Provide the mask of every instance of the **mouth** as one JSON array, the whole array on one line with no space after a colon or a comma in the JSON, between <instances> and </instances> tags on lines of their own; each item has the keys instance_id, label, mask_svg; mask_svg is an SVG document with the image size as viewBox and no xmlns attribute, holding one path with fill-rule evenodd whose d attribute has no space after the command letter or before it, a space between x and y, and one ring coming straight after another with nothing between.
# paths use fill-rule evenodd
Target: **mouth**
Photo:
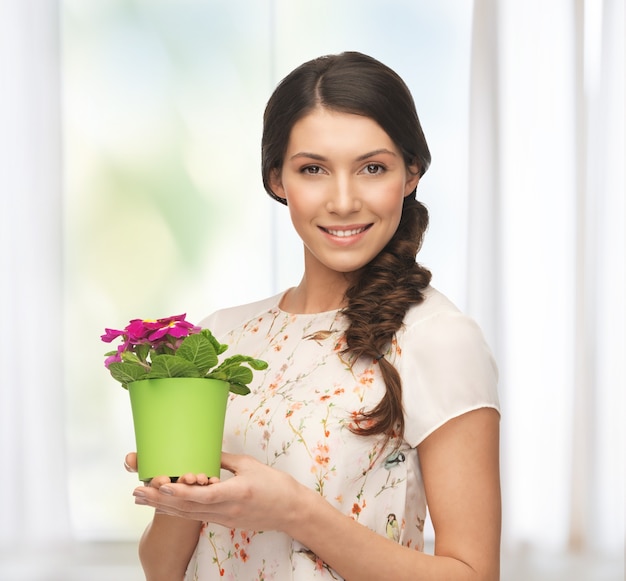
<instances>
[{"instance_id":1,"label":"mouth","mask_svg":"<svg viewBox=\"0 0 626 581\"><path fill-rule=\"evenodd\" d=\"M353 226L341 228L332 228L320 227L322 230L330 235L341 238L344 237L346 238L351 236L355 236L364 232L369 229L373 225L369 224L364 226Z\"/></svg>"}]
</instances>

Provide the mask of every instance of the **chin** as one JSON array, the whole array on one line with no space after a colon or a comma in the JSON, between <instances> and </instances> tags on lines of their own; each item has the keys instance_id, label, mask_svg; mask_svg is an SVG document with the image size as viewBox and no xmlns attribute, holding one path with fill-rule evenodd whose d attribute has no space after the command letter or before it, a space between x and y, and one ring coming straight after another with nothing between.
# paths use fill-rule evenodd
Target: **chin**
<instances>
[{"instance_id":1,"label":"chin","mask_svg":"<svg viewBox=\"0 0 626 581\"><path fill-rule=\"evenodd\" d=\"M369 262L354 264L346 265L329 265L329 268L333 270L338 273L344 274L345 275L356 274L362 270Z\"/></svg>"}]
</instances>

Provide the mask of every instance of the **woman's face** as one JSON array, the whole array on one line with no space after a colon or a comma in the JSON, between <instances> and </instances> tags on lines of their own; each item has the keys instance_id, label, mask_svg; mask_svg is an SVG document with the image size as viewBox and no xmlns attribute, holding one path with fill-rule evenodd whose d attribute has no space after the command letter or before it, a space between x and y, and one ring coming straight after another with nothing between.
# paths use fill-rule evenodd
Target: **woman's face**
<instances>
[{"instance_id":1,"label":"woman's face","mask_svg":"<svg viewBox=\"0 0 626 581\"><path fill-rule=\"evenodd\" d=\"M401 153L386 132L372 119L358 115L338 112L323 108L317 108L293 125L281 171L272 176L271 185L274 192L287 201L292 221L305 246L305 266L307 275L354 272L366 265L385 247L397 229L401 216L404 197L411 193L419 180L416 167L407 168Z\"/></svg>"}]
</instances>

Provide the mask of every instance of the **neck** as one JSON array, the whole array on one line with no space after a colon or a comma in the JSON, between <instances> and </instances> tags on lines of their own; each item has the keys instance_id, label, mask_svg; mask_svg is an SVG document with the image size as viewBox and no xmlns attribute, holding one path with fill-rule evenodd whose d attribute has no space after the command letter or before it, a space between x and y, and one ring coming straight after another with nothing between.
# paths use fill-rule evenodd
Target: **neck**
<instances>
[{"instance_id":1,"label":"neck","mask_svg":"<svg viewBox=\"0 0 626 581\"><path fill-rule=\"evenodd\" d=\"M349 282L346 277L342 277L333 281L326 281L322 282L318 280L313 281L309 280L305 274L298 286L291 289L285 294L281 302L281 308L288 312L296 314L311 314L324 312L344 308L346 304L344 296L349 284Z\"/></svg>"}]
</instances>

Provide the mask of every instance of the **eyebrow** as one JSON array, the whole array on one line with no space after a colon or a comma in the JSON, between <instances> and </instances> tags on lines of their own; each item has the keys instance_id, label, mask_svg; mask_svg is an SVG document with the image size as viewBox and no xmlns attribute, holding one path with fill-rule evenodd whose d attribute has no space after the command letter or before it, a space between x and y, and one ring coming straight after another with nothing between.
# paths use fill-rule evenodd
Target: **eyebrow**
<instances>
[{"instance_id":1,"label":"eyebrow","mask_svg":"<svg viewBox=\"0 0 626 581\"><path fill-rule=\"evenodd\" d=\"M381 148L366 153L361 155L357 157L355 161L359 162L375 156L381 154L389 154L397 157L397 154L394 152L385 148ZM299 152L290 157L291 160L303 157L320 161L327 161L327 158L321 155L315 153L305 152Z\"/></svg>"}]
</instances>

